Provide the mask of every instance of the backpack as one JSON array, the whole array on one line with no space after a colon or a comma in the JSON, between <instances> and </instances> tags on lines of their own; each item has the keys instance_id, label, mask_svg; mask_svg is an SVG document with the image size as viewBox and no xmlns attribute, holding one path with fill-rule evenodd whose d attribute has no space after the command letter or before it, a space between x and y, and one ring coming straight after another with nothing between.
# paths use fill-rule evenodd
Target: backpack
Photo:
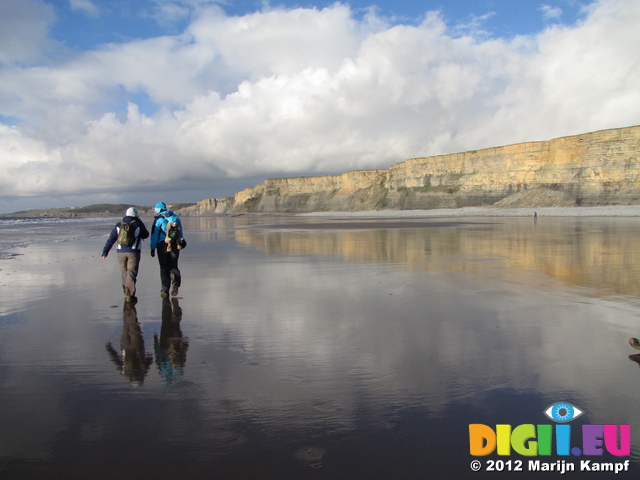
<instances>
[{"instance_id":1,"label":"backpack","mask_svg":"<svg viewBox=\"0 0 640 480\"><path fill-rule=\"evenodd\" d=\"M173 212L168 212L164 211L157 213L154 217L154 221L152 227L151 234L153 235L158 225L158 219L162 218L166 219L174 215Z\"/></svg>"},{"instance_id":2,"label":"backpack","mask_svg":"<svg viewBox=\"0 0 640 480\"><path fill-rule=\"evenodd\" d=\"M133 221L129 222L122 221L119 231L117 241L118 245L122 247L128 247L132 246L135 240L135 227L132 226Z\"/></svg>"},{"instance_id":3,"label":"backpack","mask_svg":"<svg viewBox=\"0 0 640 480\"><path fill-rule=\"evenodd\" d=\"M166 238L173 240L175 240L177 236L178 232L177 228L177 224L169 222L166 225L166 234L165 232Z\"/></svg>"}]
</instances>

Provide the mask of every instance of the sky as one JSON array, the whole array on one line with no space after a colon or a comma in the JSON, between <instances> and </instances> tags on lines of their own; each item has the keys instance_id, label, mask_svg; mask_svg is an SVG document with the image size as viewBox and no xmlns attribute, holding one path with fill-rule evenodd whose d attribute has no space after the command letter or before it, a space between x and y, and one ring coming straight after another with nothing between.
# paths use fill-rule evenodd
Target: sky
<instances>
[{"instance_id":1,"label":"sky","mask_svg":"<svg viewBox=\"0 0 640 480\"><path fill-rule=\"evenodd\" d=\"M225 196L260 183L266 178L334 174L355 170L385 168L410 158L452 153L640 124L640 0L356 0L348 3L319 0L245 0L1 0L0 5L0 214L27 209L110 203L152 205L161 200L171 204Z\"/></svg>"}]
</instances>

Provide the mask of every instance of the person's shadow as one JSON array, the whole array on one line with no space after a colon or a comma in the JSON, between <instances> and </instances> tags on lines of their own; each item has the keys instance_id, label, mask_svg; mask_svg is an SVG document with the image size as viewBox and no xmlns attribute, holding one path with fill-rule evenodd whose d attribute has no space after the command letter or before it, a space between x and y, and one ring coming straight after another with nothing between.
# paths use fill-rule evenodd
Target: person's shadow
<instances>
[{"instance_id":1,"label":"person's shadow","mask_svg":"<svg viewBox=\"0 0 640 480\"><path fill-rule=\"evenodd\" d=\"M145 377L153 361L153 356L145 351L144 341L134 304L126 301L123 308L123 326L120 344L120 352L115 350L110 342L106 342L105 347L112 361L118 368L130 381L136 385L142 385Z\"/></svg>"},{"instance_id":2,"label":"person's shadow","mask_svg":"<svg viewBox=\"0 0 640 480\"><path fill-rule=\"evenodd\" d=\"M155 362L164 385L167 386L179 381L183 374L186 362L187 352L189 346L188 338L183 335L180 325L182 318L182 310L176 297L171 298L163 298L162 309L162 321L160 335L154 334L154 340Z\"/></svg>"}]
</instances>

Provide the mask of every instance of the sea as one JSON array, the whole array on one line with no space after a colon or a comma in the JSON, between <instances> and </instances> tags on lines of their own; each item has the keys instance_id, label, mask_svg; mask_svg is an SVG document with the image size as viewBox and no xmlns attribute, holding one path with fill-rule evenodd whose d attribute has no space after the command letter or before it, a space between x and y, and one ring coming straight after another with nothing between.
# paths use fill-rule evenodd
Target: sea
<instances>
[{"instance_id":1,"label":"sea","mask_svg":"<svg viewBox=\"0 0 640 480\"><path fill-rule=\"evenodd\" d=\"M0 219L0 260L5 258L20 254L18 249L36 243L50 243L67 242L84 238L95 238L103 235L105 230L109 225L113 226L120 219L100 218L72 217L59 218L53 217L6 217Z\"/></svg>"},{"instance_id":2,"label":"sea","mask_svg":"<svg viewBox=\"0 0 640 480\"><path fill-rule=\"evenodd\" d=\"M0 477L27 479L311 479L354 480L437 479L637 478L640 473L640 352L628 340L640 336L640 217L421 217L271 216L183 217L187 247L180 252L181 287L175 297L161 298L158 262L144 242L135 304L124 302L115 250L101 259L102 249L117 219L53 218L0 220Z\"/></svg>"}]
</instances>

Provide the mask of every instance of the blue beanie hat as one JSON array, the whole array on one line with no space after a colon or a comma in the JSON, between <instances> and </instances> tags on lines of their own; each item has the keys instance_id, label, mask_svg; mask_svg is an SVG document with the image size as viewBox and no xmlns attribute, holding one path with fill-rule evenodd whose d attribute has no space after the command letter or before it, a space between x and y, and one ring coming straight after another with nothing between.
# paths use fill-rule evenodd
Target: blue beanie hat
<instances>
[{"instance_id":1,"label":"blue beanie hat","mask_svg":"<svg viewBox=\"0 0 640 480\"><path fill-rule=\"evenodd\" d=\"M155 206L155 211L158 212L165 211L166 209L167 208L165 203L163 202L157 202Z\"/></svg>"}]
</instances>

